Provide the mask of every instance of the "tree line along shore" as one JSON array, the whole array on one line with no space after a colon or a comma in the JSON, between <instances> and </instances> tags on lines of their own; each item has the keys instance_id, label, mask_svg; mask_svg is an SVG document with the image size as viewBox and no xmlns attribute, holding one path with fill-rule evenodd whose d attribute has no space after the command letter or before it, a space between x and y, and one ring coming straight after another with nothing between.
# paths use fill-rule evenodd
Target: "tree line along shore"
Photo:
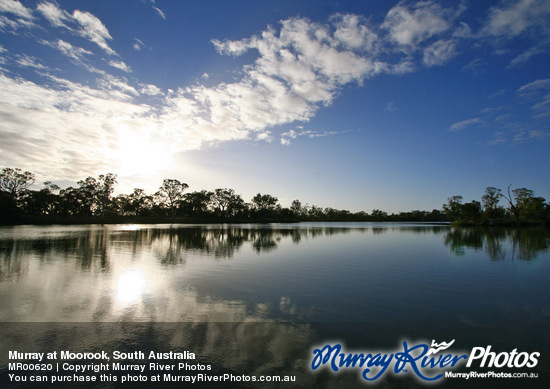
<instances>
[{"instance_id":1,"label":"tree line along shore","mask_svg":"<svg viewBox=\"0 0 550 389\"><path fill-rule=\"evenodd\" d=\"M75 187L62 188L48 181L43 183L44 187L38 190L30 189L35 183L35 174L18 168L3 168L0 173L0 224L73 224L96 223L170 223L257 222L346 221L445 222L468 225L550 225L550 205L544 198L535 196L533 190L524 188L513 189L509 186L505 192L494 187L487 187L480 201L474 200L465 204L461 195L450 196L440 210L424 211L418 210L390 214L376 208L369 213L318 207L294 200L289 207L283 207L273 195L257 193L248 203L232 189L220 188L210 191L186 191L190 187L176 179L165 179L155 194L147 194L143 189L135 188L131 194L114 194L118 176L111 173L78 181Z\"/></svg>"}]
</instances>

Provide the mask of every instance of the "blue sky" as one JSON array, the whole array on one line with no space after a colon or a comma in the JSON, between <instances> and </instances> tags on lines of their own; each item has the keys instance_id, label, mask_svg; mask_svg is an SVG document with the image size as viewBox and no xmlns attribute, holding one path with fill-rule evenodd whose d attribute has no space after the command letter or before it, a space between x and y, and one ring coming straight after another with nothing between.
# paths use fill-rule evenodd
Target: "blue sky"
<instances>
[{"instance_id":1,"label":"blue sky","mask_svg":"<svg viewBox=\"0 0 550 389\"><path fill-rule=\"evenodd\" d=\"M538 195L550 199L550 2L529 0L388 2L370 1L138 1L0 1L0 166L34 171L39 181L51 180L64 187L86 177L112 172L118 175L118 192L129 193L137 186L152 194L167 177L188 183L190 191L229 187L248 200L258 192L271 194L288 206L293 199L318 206L369 212L375 208L391 212L439 208L450 195L463 195L466 201L480 200L486 186L531 188Z\"/></svg>"}]
</instances>

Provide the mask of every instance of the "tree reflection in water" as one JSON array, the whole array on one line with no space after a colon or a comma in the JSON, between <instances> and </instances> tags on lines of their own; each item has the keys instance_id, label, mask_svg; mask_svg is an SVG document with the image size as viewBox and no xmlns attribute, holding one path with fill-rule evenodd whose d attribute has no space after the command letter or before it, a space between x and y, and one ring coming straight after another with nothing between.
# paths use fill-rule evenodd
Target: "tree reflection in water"
<instances>
[{"instance_id":1,"label":"tree reflection in water","mask_svg":"<svg viewBox=\"0 0 550 389\"><path fill-rule=\"evenodd\" d=\"M550 245L548 238L550 231L546 228L527 227L521 228L475 228L452 228L445 234L444 241L445 245L449 247L454 254L462 256L466 254L466 249L480 250L484 250L491 260L499 261L509 258L512 260L531 261L536 259L539 254L547 252Z\"/></svg>"}]
</instances>

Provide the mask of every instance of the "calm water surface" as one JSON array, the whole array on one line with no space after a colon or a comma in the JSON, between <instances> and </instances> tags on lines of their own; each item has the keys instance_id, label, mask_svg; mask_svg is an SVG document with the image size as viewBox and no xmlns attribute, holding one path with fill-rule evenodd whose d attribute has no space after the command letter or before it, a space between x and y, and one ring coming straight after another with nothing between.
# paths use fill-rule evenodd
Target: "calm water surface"
<instances>
[{"instance_id":1,"label":"calm water surface","mask_svg":"<svg viewBox=\"0 0 550 389\"><path fill-rule=\"evenodd\" d=\"M550 352L550 231L546 229L458 229L443 225L353 223L303 223L286 225L200 225L19 226L0 228L0 322L7 323L153 323L200 323L207 326L206 332L195 333L187 328L186 336L171 340L173 346L200 348L197 353L218 362L226 369L237 369L212 344L224 344L228 352L239 350L241 368L246 365L256 372L268 365L274 371L288 369L321 387L319 377L307 376L307 361L301 367L295 360L306 359L311 346L334 339L341 340L352 349L379 347L392 348L402 339L457 339L465 348L491 344L506 348L533 349ZM90 343L123 342L129 335L110 330ZM271 348L270 357L257 355L246 345L259 343ZM263 323L262 336L258 335L258 327L242 327L246 323ZM17 337L17 326L5 326ZM4 338L4 347L16 344ZM166 332L173 333L174 325L167 325ZM41 343L40 334L30 342Z\"/></svg>"}]
</instances>

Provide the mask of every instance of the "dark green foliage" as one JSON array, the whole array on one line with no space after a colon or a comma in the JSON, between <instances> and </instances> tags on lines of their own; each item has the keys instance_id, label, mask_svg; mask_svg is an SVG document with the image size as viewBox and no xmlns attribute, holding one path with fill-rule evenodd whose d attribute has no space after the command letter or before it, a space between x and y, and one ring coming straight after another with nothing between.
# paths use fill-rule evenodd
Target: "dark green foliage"
<instances>
[{"instance_id":1,"label":"dark green foliage","mask_svg":"<svg viewBox=\"0 0 550 389\"><path fill-rule=\"evenodd\" d=\"M29 189L34 182L34 174L11 168L5 168L0 171L0 224L27 223L115 223L134 222L138 223L179 222L283 222L316 221L344 222L351 221L380 222L455 222L461 224L550 224L550 206L543 197L535 197L534 191L524 188L509 190L504 195L499 188L487 187L480 202L475 200L464 204L462 196L450 196L442 210L423 211L417 210L393 214L377 209L372 210L371 214L363 211L354 213L329 207L323 208L293 200L289 209L280 205L278 198L267 194L256 194L248 204L231 188L218 188L212 192L204 190L184 193L188 185L175 179L165 179L158 192L148 196L143 189L135 188L132 194L112 196L117 183L116 176L111 173L78 181L78 187L61 188L48 182L44 183L45 187L38 190ZM499 205L501 198L505 198L509 205L507 209Z\"/></svg>"},{"instance_id":2,"label":"dark green foliage","mask_svg":"<svg viewBox=\"0 0 550 389\"><path fill-rule=\"evenodd\" d=\"M507 194L502 194L501 190L494 187L487 187L483 196L482 195L483 210L480 202L474 200L466 204L462 204L463 196L453 196L448 199L447 203L443 205L443 209L446 215L450 220L460 224L486 224L491 225L500 224L509 225L513 224L536 225L546 225L550 224L550 206L543 197L534 197L534 191L526 188L518 188L510 191L510 185L507 190ZM498 205L501 198L505 198L508 203L508 209Z\"/></svg>"}]
</instances>

